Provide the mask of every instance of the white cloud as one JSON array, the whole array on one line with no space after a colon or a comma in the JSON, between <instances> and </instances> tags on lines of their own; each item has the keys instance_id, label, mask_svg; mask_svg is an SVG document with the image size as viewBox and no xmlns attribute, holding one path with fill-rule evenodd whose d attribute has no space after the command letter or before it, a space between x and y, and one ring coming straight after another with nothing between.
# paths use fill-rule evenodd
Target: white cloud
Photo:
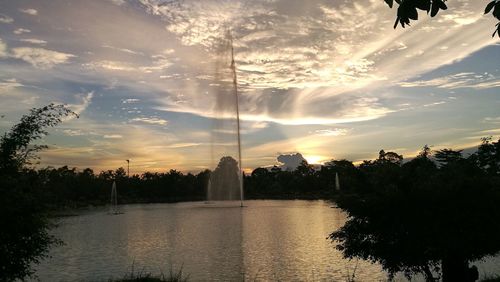
<instances>
[{"instance_id":1,"label":"white cloud","mask_svg":"<svg viewBox=\"0 0 500 282\"><path fill-rule=\"evenodd\" d=\"M125 62L116 61L102 60L104 61L93 62L82 65L86 68L96 70L101 69L115 71L137 71L137 68L132 65L132 64Z\"/></svg>"},{"instance_id":2,"label":"white cloud","mask_svg":"<svg viewBox=\"0 0 500 282\"><path fill-rule=\"evenodd\" d=\"M158 125L165 125L169 122L168 121L157 117L138 117L140 118L136 118L129 120L132 122L136 122L149 124Z\"/></svg>"},{"instance_id":3,"label":"white cloud","mask_svg":"<svg viewBox=\"0 0 500 282\"><path fill-rule=\"evenodd\" d=\"M0 94L8 93L8 92L17 87L25 86L23 84L19 83L16 79L12 78L13 79L5 79L2 81L0 81Z\"/></svg>"},{"instance_id":4,"label":"white cloud","mask_svg":"<svg viewBox=\"0 0 500 282\"><path fill-rule=\"evenodd\" d=\"M116 134L111 134L107 135L104 135L103 138L106 139L122 139L123 137L122 135Z\"/></svg>"},{"instance_id":5,"label":"white cloud","mask_svg":"<svg viewBox=\"0 0 500 282\"><path fill-rule=\"evenodd\" d=\"M479 74L472 72L463 72L455 74L439 77L434 78L426 80L418 80L401 82L398 84L402 87L435 87L448 89L467 88L480 89L484 89L500 87L500 79L494 75L487 73Z\"/></svg>"},{"instance_id":6,"label":"white cloud","mask_svg":"<svg viewBox=\"0 0 500 282\"><path fill-rule=\"evenodd\" d=\"M125 0L108 0L110 1L114 4L120 6L126 3Z\"/></svg>"},{"instance_id":7,"label":"white cloud","mask_svg":"<svg viewBox=\"0 0 500 282\"><path fill-rule=\"evenodd\" d=\"M20 41L33 44L42 45L46 45L47 43L47 41L33 38L28 38L26 39L20 39Z\"/></svg>"},{"instance_id":8,"label":"white cloud","mask_svg":"<svg viewBox=\"0 0 500 282\"><path fill-rule=\"evenodd\" d=\"M75 96L79 101L79 103L75 104L68 104L68 107L73 110L73 111L79 115L81 115L88 107L91 103L94 96L94 92L92 90L91 92L79 94Z\"/></svg>"},{"instance_id":9,"label":"white cloud","mask_svg":"<svg viewBox=\"0 0 500 282\"><path fill-rule=\"evenodd\" d=\"M81 131L83 130L75 129L67 129L63 130L64 133L69 136L81 136L86 134Z\"/></svg>"},{"instance_id":10,"label":"white cloud","mask_svg":"<svg viewBox=\"0 0 500 282\"><path fill-rule=\"evenodd\" d=\"M120 48L109 45L105 44L107 45L102 45L103 48L106 48L114 50L119 51L130 54L139 55L145 55L141 52L135 51L125 48Z\"/></svg>"},{"instance_id":11,"label":"white cloud","mask_svg":"<svg viewBox=\"0 0 500 282\"><path fill-rule=\"evenodd\" d=\"M10 17L6 15L2 14L0 14L0 23L5 23L9 24L13 22L14 22L13 18Z\"/></svg>"},{"instance_id":12,"label":"white cloud","mask_svg":"<svg viewBox=\"0 0 500 282\"><path fill-rule=\"evenodd\" d=\"M40 48L20 47L11 49L11 56L15 58L23 60L33 65L34 67L42 69L49 69L53 67L58 64L62 64L67 62L70 58L75 57L74 55Z\"/></svg>"},{"instance_id":13,"label":"white cloud","mask_svg":"<svg viewBox=\"0 0 500 282\"><path fill-rule=\"evenodd\" d=\"M30 33L31 31L32 30L21 28L19 28L13 31L13 33L17 35L19 35L25 33Z\"/></svg>"},{"instance_id":14,"label":"white cloud","mask_svg":"<svg viewBox=\"0 0 500 282\"><path fill-rule=\"evenodd\" d=\"M200 146L202 144L200 143L177 143L167 146L169 148L184 148Z\"/></svg>"},{"instance_id":15,"label":"white cloud","mask_svg":"<svg viewBox=\"0 0 500 282\"><path fill-rule=\"evenodd\" d=\"M334 128L332 129L327 129L315 130L314 133L315 135L322 136L341 136L346 135L348 131L347 129L339 128Z\"/></svg>"},{"instance_id":16,"label":"white cloud","mask_svg":"<svg viewBox=\"0 0 500 282\"><path fill-rule=\"evenodd\" d=\"M500 116L498 117L488 117L484 118L484 122L489 123L500 123Z\"/></svg>"},{"instance_id":17,"label":"white cloud","mask_svg":"<svg viewBox=\"0 0 500 282\"><path fill-rule=\"evenodd\" d=\"M122 102L124 104L136 103L140 101L140 99L133 98L129 98L127 99L123 99Z\"/></svg>"},{"instance_id":18,"label":"white cloud","mask_svg":"<svg viewBox=\"0 0 500 282\"><path fill-rule=\"evenodd\" d=\"M31 15L33 16L38 14L38 11L35 9L29 8L27 9L19 9L19 11L26 14Z\"/></svg>"}]
</instances>

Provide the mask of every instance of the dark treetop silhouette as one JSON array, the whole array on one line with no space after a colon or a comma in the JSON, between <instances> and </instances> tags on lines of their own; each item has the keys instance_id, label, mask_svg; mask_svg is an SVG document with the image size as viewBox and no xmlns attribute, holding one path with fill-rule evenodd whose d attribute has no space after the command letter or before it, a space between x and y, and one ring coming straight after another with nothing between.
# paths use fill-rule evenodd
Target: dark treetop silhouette
<instances>
[{"instance_id":1,"label":"dark treetop silhouette","mask_svg":"<svg viewBox=\"0 0 500 282\"><path fill-rule=\"evenodd\" d=\"M410 20L418 20L418 13L417 9L425 11L432 17L436 16L439 10L445 10L448 8L444 2L447 0L384 0L391 9L395 2L399 5L397 11L397 15L394 27L395 29L399 23L404 29L405 25L410 25ZM485 10L485 14L488 14L491 10L493 16L500 21L500 1L494 0L487 4ZM496 34L500 37L500 22L496 24L496 28L492 36Z\"/></svg>"}]
</instances>

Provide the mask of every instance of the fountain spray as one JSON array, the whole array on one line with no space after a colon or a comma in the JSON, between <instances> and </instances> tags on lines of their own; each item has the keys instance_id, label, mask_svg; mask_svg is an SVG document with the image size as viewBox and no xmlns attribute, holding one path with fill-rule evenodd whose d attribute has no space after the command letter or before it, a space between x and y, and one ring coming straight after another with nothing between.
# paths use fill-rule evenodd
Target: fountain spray
<instances>
[{"instance_id":1,"label":"fountain spray","mask_svg":"<svg viewBox=\"0 0 500 282\"><path fill-rule=\"evenodd\" d=\"M237 134L238 152L239 176L238 174L239 179L240 197L240 206L243 207L243 172L242 168L241 145L240 124L239 107L238 86L237 82L236 63L235 65L234 55L233 38L230 30L228 30L228 35L230 43L231 51L231 63L230 67L232 72L233 78L233 91L235 99L236 112L237 126Z\"/></svg>"}]
</instances>

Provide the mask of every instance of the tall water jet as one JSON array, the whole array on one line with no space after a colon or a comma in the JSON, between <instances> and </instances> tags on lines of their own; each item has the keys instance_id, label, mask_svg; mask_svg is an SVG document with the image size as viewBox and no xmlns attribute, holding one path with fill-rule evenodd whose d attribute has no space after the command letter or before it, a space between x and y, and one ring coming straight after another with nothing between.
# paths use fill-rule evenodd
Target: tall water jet
<instances>
[{"instance_id":1,"label":"tall water jet","mask_svg":"<svg viewBox=\"0 0 500 282\"><path fill-rule=\"evenodd\" d=\"M209 187L207 187L207 201L235 200L239 200L242 207L244 198L243 189L243 178L241 144L241 134L239 110L239 101L238 84L236 66L232 35L229 29L224 37L220 42L217 52L217 59L215 65L215 83L213 83L215 90L213 93L215 97L214 117L213 121L211 155L212 153L212 167L215 167L210 175ZM230 155L231 153L236 154L236 159ZM217 165L215 166L215 160L220 160ZM236 149L236 152L231 152L231 149Z\"/></svg>"}]
</instances>

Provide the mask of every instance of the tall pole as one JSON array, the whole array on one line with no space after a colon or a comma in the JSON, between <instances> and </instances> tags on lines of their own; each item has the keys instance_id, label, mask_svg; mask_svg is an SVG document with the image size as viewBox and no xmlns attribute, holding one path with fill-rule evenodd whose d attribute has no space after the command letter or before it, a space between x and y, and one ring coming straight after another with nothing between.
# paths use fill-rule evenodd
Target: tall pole
<instances>
[{"instance_id":1,"label":"tall pole","mask_svg":"<svg viewBox=\"0 0 500 282\"><path fill-rule=\"evenodd\" d=\"M127 161L127 176L130 177L130 159L125 160Z\"/></svg>"},{"instance_id":2,"label":"tall pole","mask_svg":"<svg viewBox=\"0 0 500 282\"><path fill-rule=\"evenodd\" d=\"M234 92L236 103L237 128L238 153L239 163L239 170L240 202L240 206L243 207L243 177L242 168L241 145L240 127L239 106L239 102L237 82L236 67L234 57L234 53L233 40L232 35L230 29L228 32L231 48L231 68L233 75L233 80Z\"/></svg>"}]
</instances>

